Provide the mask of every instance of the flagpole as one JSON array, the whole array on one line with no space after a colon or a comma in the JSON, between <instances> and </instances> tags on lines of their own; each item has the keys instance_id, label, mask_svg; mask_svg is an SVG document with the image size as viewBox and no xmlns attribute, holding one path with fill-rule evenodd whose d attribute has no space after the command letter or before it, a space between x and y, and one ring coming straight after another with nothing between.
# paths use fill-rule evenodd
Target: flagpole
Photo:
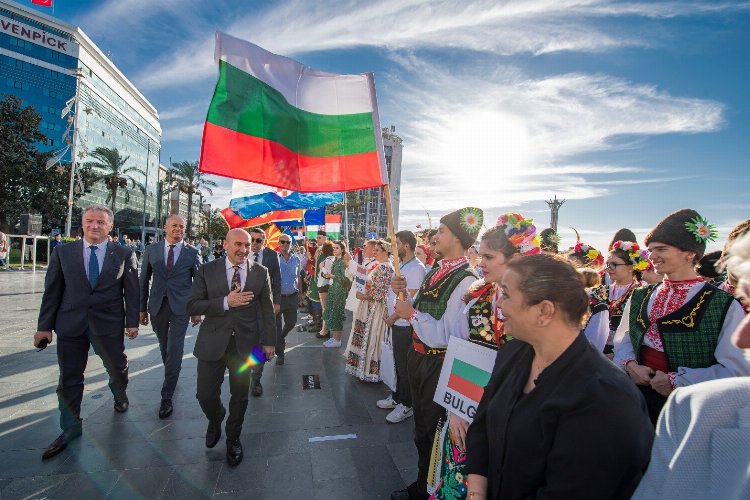
<instances>
[{"instance_id":1,"label":"flagpole","mask_svg":"<svg viewBox=\"0 0 750 500\"><path fill-rule=\"evenodd\" d=\"M401 278L399 257L397 251L395 251L396 245L396 241L394 221L392 210L390 190L389 184L383 186L386 204L387 217L389 234L393 251L395 275Z\"/></svg>"}]
</instances>

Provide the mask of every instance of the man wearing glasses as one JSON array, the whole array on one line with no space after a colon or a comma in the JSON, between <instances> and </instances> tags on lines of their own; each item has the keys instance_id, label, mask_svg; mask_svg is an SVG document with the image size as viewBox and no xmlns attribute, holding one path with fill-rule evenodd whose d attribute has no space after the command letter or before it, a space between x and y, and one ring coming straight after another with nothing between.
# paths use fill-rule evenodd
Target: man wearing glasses
<instances>
[{"instance_id":1,"label":"man wearing glasses","mask_svg":"<svg viewBox=\"0 0 750 500\"><path fill-rule=\"evenodd\" d=\"M279 263L279 255L275 251L265 247L266 236L263 230L256 228L250 230L251 244L251 252L248 258L253 261L267 268L269 276L270 276L274 311L278 324L278 316L280 312L281 286L281 277ZM260 381L263 371L264 363L252 368L251 393L253 397L260 397L263 393L263 389Z\"/></svg>"},{"instance_id":2,"label":"man wearing glasses","mask_svg":"<svg viewBox=\"0 0 750 500\"><path fill-rule=\"evenodd\" d=\"M285 339L296 323L301 263L300 257L291 252L291 239L289 235L283 234L279 240L280 250L278 259L280 270L280 310L276 315L276 365L284 365Z\"/></svg>"}]
</instances>

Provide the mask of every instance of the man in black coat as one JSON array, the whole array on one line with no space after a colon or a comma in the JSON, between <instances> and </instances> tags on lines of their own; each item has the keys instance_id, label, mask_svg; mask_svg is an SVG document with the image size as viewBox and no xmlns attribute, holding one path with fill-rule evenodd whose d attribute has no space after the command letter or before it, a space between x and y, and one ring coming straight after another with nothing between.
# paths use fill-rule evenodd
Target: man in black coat
<instances>
[{"instance_id":1,"label":"man in black coat","mask_svg":"<svg viewBox=\"0 0 750 500\"><path fill-rule=\"evenodd\" d=\"M201 264L199 251L184 242L185 219L178 215L170 215L164 223L165 240L149 246L144 254L140 276L140 323L148 326L150 314L153 329L158 339L161 355L165 368L165 378L161 391L161 402L159 410L159 418L164 419L170 416L173 410L172 400L181 369L188 318L186 306L193 278ZM193 325L197 325L201 320L200 315L191 318Z\"/></svg>"},{"instance_id":2,"label":"man in black coat","mask_svg":"<svg viewBox=\"0 0 750 500\"><path fill-rule=\"evenodd\" d=\"M249 259L267 268L271 283L274 314L280 314L281 288L281 277L278 253L270 248L266 248L266 235L260 228L254 228L250 230L251 244L251 252ZM254 398L262 396L263 390L260 380L262 376L264 364L252 367L251 392Z\"/></svg>"},{"instance_id":3,"label":"man in black coat","mask_svg":"<svg viewBox=\"0 0 750 500\"><path fill-rule=\"evenodd\" d=\"M198 358L197 375L197 397L201 407L209 422L206 434L206 447L213 448L221 437L221 425L226 413L221 401L220 394L225 374L228 368L230 390L229 415L226 425L227 449L227 462L233 466L239 464L244 456L239 438L247 407L251 373L249 368L252 364L272 359L275 351L275 322L268 270L248 259L250 251L250 235L242 229L229 230L225 244L226 256L203 265L196 274L187 305L188 314L205 316L198 335L193 353ZM262 353L253 352L261 347Z\"/></svg>"},{"instance_id":4,"label":"man in black coat","mask_svg":"<svg viewBox=\"0 0 750 500\"><path fill-rule=\"evenodd\" d=\"M34 345L40 347L52 342L54 330L58 337L57 353L60 375L57 391L62 433L43 453L44 460L63 451L70 441L80 436L82 432L80 410L83 393L84 374L91 344L102 360L109 376L109 386L114 396L114 410L120 413L127 411L129 404L126 392L128 380L128 364L125 352L123 330L133 340L138 334L138 312L139 292L136 256L133 250L108 241L107 235L113 228L113 213L107 206L91 205L84 210L82 218L83 239L69 244L56 247L51 255L45 281L45 288L38 320L38 330L34 337Z\"/></svg>"}]
</instances>

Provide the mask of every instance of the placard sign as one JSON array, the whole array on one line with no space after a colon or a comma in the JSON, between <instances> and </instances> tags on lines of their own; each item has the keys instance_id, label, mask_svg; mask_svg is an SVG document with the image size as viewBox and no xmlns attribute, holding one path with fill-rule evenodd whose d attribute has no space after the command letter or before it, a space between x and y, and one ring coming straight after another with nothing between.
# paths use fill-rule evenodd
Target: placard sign
<instances>
[{"instance_id":1,"label":"placard sign","mask_svg":"<svg viewBox=\"0 0 750 500\"><path fill-rule=\"evenodd\" d=\"M4 16L0 16L0 31L7 34L15 37L74 57L78 57L78 51L79 47L77 43L68 39L54 35L42 29L22 23L18 21Z\"/></svg>"},{"instance_id":2,"label":"placard sign","mask_svg":"<svg viewBox=\"0 0 750 500\"><path fill-rule=\"evenodd\" d=\"M486 385L489 381L494 365L497 351L451 336L434 397L434 401L444 407L449 411L459 415L470 423L472 422Z\"/></svg>"}]
</instances>

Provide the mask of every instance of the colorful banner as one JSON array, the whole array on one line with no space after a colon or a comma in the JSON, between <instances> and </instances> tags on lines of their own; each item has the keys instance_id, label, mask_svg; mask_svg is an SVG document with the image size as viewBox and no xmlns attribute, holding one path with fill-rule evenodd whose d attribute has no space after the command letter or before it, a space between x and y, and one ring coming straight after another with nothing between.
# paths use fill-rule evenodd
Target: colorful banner
<instances>
[{"instance_id":1,"label":"colorful banner","mask_svg":"<svg viewBox=\"0 0 750 500\"><path fill-rule=\"evenodd\" d=\"M434 401L449 411L459 415L470 423L472 423L478 406L493 369L497 352L496 350L451 336L434 397Z\"/></svg>"}]
</instances>

